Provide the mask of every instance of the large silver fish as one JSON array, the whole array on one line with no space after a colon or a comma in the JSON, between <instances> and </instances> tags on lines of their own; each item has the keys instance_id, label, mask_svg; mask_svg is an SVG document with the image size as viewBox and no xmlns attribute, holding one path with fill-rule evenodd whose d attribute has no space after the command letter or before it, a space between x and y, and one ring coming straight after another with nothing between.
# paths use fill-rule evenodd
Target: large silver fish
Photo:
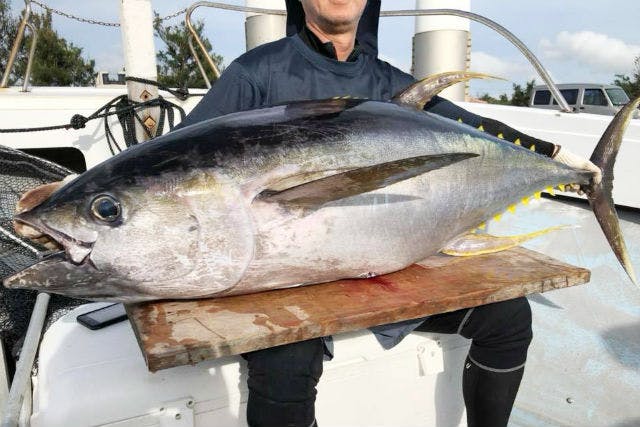
<instances>
[{"instance_id":1,"label":"large silver fish","mask_svg":"<svg viewBox=\"0 0 640 427\"><path fill-rule=\"evenodd\" d=\"M467 236L468 232L515 203L546 188L569 183L578 183L586 190L611 246L630 276L635 281L611 198L613 163L627 122L640 100L635 100L618 114L595 151L592 161L603 168L603 183L594 186L591 172L570 167L457 122L420 111L425 102L444 86L476 75L472 73L446 73L413 85L391 102L344 99L300 102L227 115L184 128L150 142L135 146L95 167L60 188L37 207L17 215L15 220L53 237L65 250L5 280L6 287L27 288L92 299L122 301L223 296L350 278L377 275L396 271L449 247L451 253L478 253L506 246L488 237Z\"/></svg>"}]
</instances>

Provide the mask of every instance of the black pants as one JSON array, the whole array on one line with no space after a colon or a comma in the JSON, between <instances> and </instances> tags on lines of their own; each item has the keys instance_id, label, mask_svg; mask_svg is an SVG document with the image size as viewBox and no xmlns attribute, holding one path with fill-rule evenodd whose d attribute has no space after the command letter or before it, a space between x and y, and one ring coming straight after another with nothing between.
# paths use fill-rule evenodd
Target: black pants
<instances>
[{"instance_id":1,"label":"black pants","mask_svg":"<svg viewBox=\"0 0 640 427\"><path fill-rule=\"evenodd\" d=\"M519 298L498 303L490 304L429 317L426 321L416 328L416 331L452 334L459 334L468 339L473 339L469 352L469 358L479 366L498 371L518 369L523 366L526 360L527 351L532 338L530 306L526 298Z\"/></svg>"},{"instance_id":2,"label":"black pants","mask_svg":"<svg viewBox=\"0 0 640 427\"><path fill-rule=\"evenodd\" d=\"M314 408L317 384L322 373L323 345L321 338L262 350L243 355L248 362L248 380L249 396L247 406L247 420L250 427L308 427L314 425L315 415ZM531 338L531 311L526 298L516 299L429 317L417 330L425 332L445 333L449 334L458 333L472 340L468 358L481 368L496 372L522 370Z\"/></svg>"}]
</instances>

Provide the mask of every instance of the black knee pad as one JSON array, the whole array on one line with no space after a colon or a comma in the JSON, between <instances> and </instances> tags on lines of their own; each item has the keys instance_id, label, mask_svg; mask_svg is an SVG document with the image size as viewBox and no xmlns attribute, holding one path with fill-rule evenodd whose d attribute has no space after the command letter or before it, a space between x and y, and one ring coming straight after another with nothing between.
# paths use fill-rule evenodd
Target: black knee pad
<instances>
[{"instance_id":1,"label":"black knee pad","mask_svg":"<svg viewBox=\"0 0 640 427\"><path fill-rule=\"evenodd\" d=\"M242 355L248 361L248 378L249 398L247 404L247 419L250 426L310 426L315 418L314 408L316 393L316 386L322 373L322 368L324 345L321 338L305 341L252 352Z\"/></svg>"},{"instance_id":2,"label":"black knee pad","mask_svg":"<svg viewBox=\"0 0 640 427\"><path fill-rule=\"evenodd\" d=\"M476 307L468 317L461 330L461 335L473 340L469 355L472 361L483 367L498 370L508 370L517 369L523 366L526 360L527 351L533 335L531 326L532 320L530 305L525 297Z\"/></svg>"}]
</instances>

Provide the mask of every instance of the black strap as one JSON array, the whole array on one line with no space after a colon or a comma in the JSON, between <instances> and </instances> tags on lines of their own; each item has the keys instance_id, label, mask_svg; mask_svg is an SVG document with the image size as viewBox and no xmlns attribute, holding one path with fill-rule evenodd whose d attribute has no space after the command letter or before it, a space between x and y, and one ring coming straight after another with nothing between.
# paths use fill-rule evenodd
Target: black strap
<instances>
[{"instance_id":1,"label":"black strap","mask_svg":"<svg viewBox=\"0 0 640 427\"><path fill-rule=\"evenodd\" d=\"M127 147L138 143L135 132L135 122L140 123L150 139L162 135L165 121L165 114L168 119L170 129L174 129L175 114L174 109L178 111L182 121L186 114L182 107L167 100L160 96L158 98L143 102L130 101L126 95L121 95L111 100L101 107L88 117L78 114L72 116L69 123L65 124L41 127L0 129L0 133L10 133L33 132L63 129L80 129L85 127L88 121L104 117L104 128L108 145L112 154L122 151L122 147L118 144L109 125L108 116L116 115L122 127L125 145ZM160 107L160 115L155 135L151 134L138 114L138 111L150 107Z\"/></svg>"}]
</instances>

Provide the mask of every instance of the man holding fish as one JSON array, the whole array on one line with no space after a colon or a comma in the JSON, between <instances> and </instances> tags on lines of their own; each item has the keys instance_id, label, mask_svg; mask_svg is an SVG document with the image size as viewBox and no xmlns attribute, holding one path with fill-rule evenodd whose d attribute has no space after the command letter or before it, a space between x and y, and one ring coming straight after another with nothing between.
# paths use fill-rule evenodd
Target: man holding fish
<instances>
[{"instance_id":1,"label":"man holding fish","mask_svg":"<svg viewBox=\"0 0 640 427\"><path fill-rule=\"evenodd\" d=\"M168 298L192 298L230 295L395 271L441 250L454 248L456 252L472 254L465 232L513 203L505 194L518 200L550 185L578 183L590 193L589 198L618 258L633 277L610 198L612 168L622 135L619 123L611 131L613 143L599 144L592 159L606 171L604 179L598 166L551 143L532 138L491 119L478 117L434 95L446 86L481 74L460 72L445 73L417 82L409 75L377 59L378 0L287 0L289 37L253 49L232 62L215 85L177 129L149 144L140 144L90 170L49 196L55 185L23 199L16 221L24 236L36 237L41 232L54 238L65 250L5 280L5 286L33 288L86 298L132 302ZM531 338L531 310L525 297L513 300L371 329L385 349L393 346L413 330L459 334L472 340L463 375L463 391L469 427L506 427L520 383ZM250 426L316 426L314 403L324 355L331 355L331 340L325 337L244 354L248 364L247 420ZM372 192L395 185L395 202L376 204ZM493 203L468 192L468 188L488 191ZM448 221L448 212L456 212L457 221Z\"/></svg>"},{"instance_id":2,"label":"man holding fish","mask_svg":"<svg viewBox=\"0 0 640 427\"><path fill-rule=\"evenodd\" d=\"M189 115L181 126L238 111L298 100L349 97L387 100L415 81L412 77L377 59L377 26L380 4L377 0L323 0L287 0L289 38L253 49L233 62L203 100ZM530 307L525 297L513 300L372 329L383 346L390 349L412 330L441 333L457 333L473 340L463 373L463 392L469 426L478 427L506 426L524 370L527 350L532 336ZM330 339L315 339L258 351L244 355L249 367L247 417L250 426L316 426L314 411L315 387L321 375L323 354L330 355ZM435 97L425 106L426 110L463 122L513 141L572 166L600 173L598 166L553 144L530 137L493 120L476 116L439 97Z\"/></svg>"}]
</instances>

